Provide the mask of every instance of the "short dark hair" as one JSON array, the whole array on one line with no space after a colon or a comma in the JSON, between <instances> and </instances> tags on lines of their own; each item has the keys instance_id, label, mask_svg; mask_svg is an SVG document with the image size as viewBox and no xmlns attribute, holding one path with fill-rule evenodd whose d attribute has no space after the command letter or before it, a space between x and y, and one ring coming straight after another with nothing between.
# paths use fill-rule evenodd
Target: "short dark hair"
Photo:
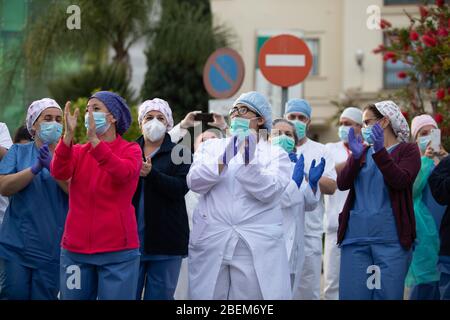
<instances>
[{"instance_id":1,"label":"short dark hair","mask_svg":"<svg viewBox=\"0 0 450 320\"><path fill-rule=\"evenodd\" d=\"M18 143L23 140L27 140L31 142L32 141L32 137L29 132L26 126L24 125L22 125L16 130L13 141L14 143Z\"/></svg>"},{"instance_id":2,"label":"short dark hair","mask_svg":"<svg viewBox=\"0 0 450 320\"><path fill-rule=\"evenodd\" d=\"M297 145L299 140L297 135L295 126L291 121L281 118L279 119L275 119L272 124L273 128L277 123L284 123L292 127L294 135L295 145Z\"/></svg>"},{"instance_id":3,"label":"short dark hair","mask_svg":"<svg viewBox=\"0 0 450 320\"><path fill-rule=\"evenodd\" d=\"M377 119L382 119L384 116L380 112L375 105L376 104L370 104L366 106L363 111L369 110L370 111L374 114Z\"/></svg>"}]
</instances>

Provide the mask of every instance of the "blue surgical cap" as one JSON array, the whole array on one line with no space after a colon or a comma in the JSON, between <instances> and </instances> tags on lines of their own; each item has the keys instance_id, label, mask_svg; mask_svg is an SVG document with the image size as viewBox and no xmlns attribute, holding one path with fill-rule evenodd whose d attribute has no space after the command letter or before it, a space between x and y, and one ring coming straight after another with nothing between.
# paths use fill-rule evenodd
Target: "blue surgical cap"
<instances>
[{"instance_id":1,"label":"blue surgical cap","mask_svg":"<svg viewBox=\"0 0 450 320\"><path fill-rule=\"evenodd\" d=\"M301 113L308 117L310 120L311 118L311 114L312 110L310 105L306 100L302 99L295 98L290 100L286 103L286 109L285 114L287 114L295 112Z\"/></svg>"},{"instance_id":2,"label":"blue surgical cap","mask_svg":"<svg viewBox=\"0 0 450 320\"><path fill-rule=\"evenodd\" d=\"M262 126L270 132L272 127L272 113L271 106L266 97L259 93L255 91L245 93L241 94L237 100L233 103L233 107L239 104L242 104L254 111L265 119L265 124Z\"/></svg>"},{"instance_id":3,"label":"blue surgical cap","mask_svg":"<svg viewBox=\"0 0 450 320\"><path fill-rule=\"evenodd\" d=\"M122 136L128 129L131 124L131 114L128 106L123 98L115 93L107 91L98 91L88 99L96 98L103 102L109 111L113 115L116 120L116 129L118 134Z\"/></svg>"}]
</instances>

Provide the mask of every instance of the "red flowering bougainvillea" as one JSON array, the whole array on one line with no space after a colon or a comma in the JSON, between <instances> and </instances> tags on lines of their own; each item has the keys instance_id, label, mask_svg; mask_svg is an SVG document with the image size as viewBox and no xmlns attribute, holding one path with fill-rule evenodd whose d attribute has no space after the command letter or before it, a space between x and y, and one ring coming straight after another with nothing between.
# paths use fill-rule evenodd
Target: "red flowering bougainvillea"
<instances>
[{"instance_id":1,"label":"red flowering bougainvillea","mask_svg":"<svg viewBox=\"0 0 450 320\"><path fill-rule=\"evenodd\" d=\"M400 61L411 67L397 73L398 79L408 79L408 83L405 87L397 91L395 95L409 121L415 116L426 112L427 103L431 105L432 114L441 127L444 144L448 151L450 147L450 17L450 6L446 0L436 0L419 6L419 16L413 16L405 11L411 23L407 28L397 28L384 18L380 22L380 26L386 37L387 42L372 51L376 54L382 54L384 61L394 62Z\"/></svg>"}]
</instances>

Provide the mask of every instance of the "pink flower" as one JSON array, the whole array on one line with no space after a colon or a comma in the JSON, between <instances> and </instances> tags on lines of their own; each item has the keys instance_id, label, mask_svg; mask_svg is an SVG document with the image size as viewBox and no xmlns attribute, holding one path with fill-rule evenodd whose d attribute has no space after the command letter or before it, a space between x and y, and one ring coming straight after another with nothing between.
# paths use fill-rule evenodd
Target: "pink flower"
<instances>
[{"instance_id":1,"label":"pink flower","mask_svg":"<svg viewBox=\"0 0 450 320\"><path fill-rule=\"evenodd\" d=\"M423 43L427 46L429 47L433 47L436 46L437 43L435 39L428 35L424 35L422 38Z\"/></svg>"},{"instance_id":2,"label":"pink flower","mask_svg":"<svg viewBox=\"0 0 450 320\"><path fill-rule=\"evenodd\" d=\"M409 36L411 41L417 41L419 38L419 34L415 31L411 31Z\"/></svg>"},{"instance_id":3,"label":"pink flower","mask_svg":"<svg viewBox=\"0 0 450 320\"><path fill-rule=\"evenodd\" d=\"M419 7L420 11L420 14L422 18L426 18L427 17L429 13L427 8L423 6L421 6Z\"/></svg>"},{"instance_id":4,"label":"pink flower","mask_svg":"<svg viewBox=\"0 0 450 320\"><path fill-rule=\"evenodd\" d=\"M409 113L406 111L401 111L402 115L406 118L404 119L409 119Z\"/></svg>"},{"instance_id":5,"label":"pink flower","mask_svg":"<svg viewBox=\"0 0 450 320\"><path fill-rule=\"evenodd\" d=\"M380 21L380 25L381 29L384 29L392 27L392 24L388 21L384 19L381 19Z\"/></svg>"},{"instance_id":6,"label":"pink flower","mask_svg":"<svg viewBox=\"0 0 450 320\"><path fill-rule=\"evenodd\" d=\"M439 100L443 100L445 98L446 94L445 90L444 88L440 88L437 92L436 94L436 98Z\"/></svg>"},{"instance_id":7,"label":"pink flower","mask_svg":"<svg viewBox=\"0 0 450 320\"><path fill-rule=\"evenodd\" d=\"M443 7L445 3L445 0L436 0L436 5L439 7Z\"/></svg>"},{"instance_id":8,"label":"pink flower","mask_svg":"<svg viewBox=\"0 0 450 320\"><path fill-rule=\"evenodd\" d=\"M399 71L397 75L399 79L404 79L408 76L406 72L402 71L400 73Z\"/></svg>"},{"instance_id":9,"label":"pink flower","mask_svg":"<svg viewBox=\"0 0 450 320\"><path fill-rule=\"evenodd\" d=\"M439 124L442 123L444 118L443 118L442 114L438 113L437 112L434 116L435 121Z\"/></svg>"},{"instance_id":10,"label":"pink flower","mask_svg":"<svg viewBox=\"0 0 450 320\"><path fill-rule=\"evenodd\" d=\"M447 37L449 35L448 31L444 28L440 28L437 33L438 36L443 37Z\"/></svg>"},{"instance_id":11,"label":"pink flower","mask_svg":"<svg viewBox=\"0 0 450 320\"><path fill-rule=\"evenodd\" d=\"M385 46L381 44L382 45L378 45L380 46L376 48L372 51L374 54L382 53L381 52L385 51Z\"/></svg>"},{"instance_id":12,"label":"pink flower","mask_svg":"<svg viewBox=\"0 0 450 320\"><path fill-rule=\"evenodd\" d=\"M395 59L396 58L396 54L393 52L386 52L384 56L384 60L387 61L391 59Z\"/></svg>"}]
</instances>

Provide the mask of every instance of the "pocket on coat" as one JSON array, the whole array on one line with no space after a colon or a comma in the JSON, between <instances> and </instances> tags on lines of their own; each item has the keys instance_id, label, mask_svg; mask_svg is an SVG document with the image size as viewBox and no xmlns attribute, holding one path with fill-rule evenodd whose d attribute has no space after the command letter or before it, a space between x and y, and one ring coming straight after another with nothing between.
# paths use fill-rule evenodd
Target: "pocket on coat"
<instances>
[{"instance_id":1,"label":"pocket on coat","mask_svg":"<svg viewBox=\"0 0 450 320\"><path fill-rule=\"evenodd\" d=\"M205 229L209 223L208 222L208 217L206 213L204 212L200 212L200 210L195 210L193 216L193 224L189 239L190 245L195 245L204 232Z\"/></svg>"}]
</instances>

